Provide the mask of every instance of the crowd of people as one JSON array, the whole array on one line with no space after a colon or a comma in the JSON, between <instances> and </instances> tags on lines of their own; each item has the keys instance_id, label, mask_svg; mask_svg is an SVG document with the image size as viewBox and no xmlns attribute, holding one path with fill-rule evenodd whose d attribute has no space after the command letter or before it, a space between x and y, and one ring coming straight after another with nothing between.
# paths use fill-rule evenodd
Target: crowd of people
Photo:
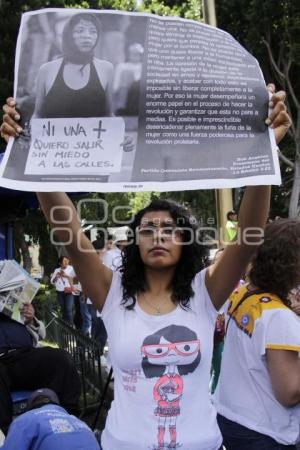
<instances>
[{"instance_id":1,"label":"crowd of people","mask_svg":"<svg viewBox=\"0 0 300 450\"><path fill-rule=\"evenodd\" d=\"M100 313L94 306L91 300L84 293L80 282L68 257L62 254L58 260L58 266L51 275L50 281L55 288L56 292L57 302L60 308L62 319L82 332L86 336L90 336L100 344L103 350L106 342L107 334ZM118 270L122 263L122 258L121 254L122 250L127 243L125 229L116 229L113 235L108 234L106 242L100 238L96 239L92 244L98 255L101 262L113 270Z\"/></svg>"},{"instance_id":2,"label":"crowd of people","mask_svg":"<svg viewBox=\"0 0 300 450\"><path fill-rule=\"evenodd\" d=\"M63 229L57 233L61 242L69 242L69 234L79 236L79 244L75 238L66 247L75 272L69 271L67 261L54 272L53 281L60 284L58 299L69 298L65 287L72 287L72 279L80 280L83 292L101 314L108 335L110 358L114 371L114 397L101 438L100 447L104 450L139 450L147 448L161 450L181 448L188 450L220 450L224 444L227 450L294 450L300 435L299 419L300 387L300 324L295 290L300 283L300 220L279 219L267 225L264 237L251 233L240 242L233 240L225 248L215 262L208 267L203 266L203 248L189 238L196 232L196 224L186 208L168 200L156 200L136 214L129 226L132 240L122 251L120 267L109 267L100 260L99 253L81 230L75 208L66 194L55 192L37 194L43 213L51 227L55 222L67 223L68 230ZM270 190L269 186L247 186L239 210L237 225L242 237L249 230L264 230L269 212ZM210 377L214 335L218 312L224 313L226 318L224 347L219 381L212 398L208 389ZM271 84L270 114L266 122L274 129L277 145L291 126L284 102L284 92L275 93ZM10 98L6 106L4 124L1 128L2 136L15 135L17 128L15 104ZM68 386L53 385L52 380L58 375L52 371L43 387L53 388L62 404L65 393L76 386L76 382L68 380ZM0 369L4 365L2 361L20 353L15 344L5 342L0 358ZM69 299L63 312L65 318L70 318ZM30 351L40 363L36 348L30 342ZM77 428L68 422L67 430ZM239 283L246 272L246 283ZM7 379L12 380L13 373L9 373ZM7 391L10 385L0 387Z\"/></svg>"}]
</instances>

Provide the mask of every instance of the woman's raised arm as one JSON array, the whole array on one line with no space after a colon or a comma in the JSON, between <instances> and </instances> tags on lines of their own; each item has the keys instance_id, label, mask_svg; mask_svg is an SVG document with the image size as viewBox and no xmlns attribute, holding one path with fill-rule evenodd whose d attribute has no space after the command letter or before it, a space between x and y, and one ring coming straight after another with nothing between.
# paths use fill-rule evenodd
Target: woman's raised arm
<instances>
[{"instance_id":1,"label":"woman's raised arm","mask_svg":"<svg viewBox=\"0 0 300 450\"><path fill-rule=\"evenodd\" d=\"M103 265L92 245L81 229L80 224L75 207L69 198L65 193L38 193L37 195L42 209L46 219L51 227L55 229L55 237L64 244L72 261L72 264L87 296L90 297L97 309L101 310L104 304L112 279L112 271ZM1 127L1 137L8 141L11 136L16 137L23 131L17 121L21 118L15 108L16 104L14 99L10 97L7 100L3 108L4 113L3 120Z\"/></svg>"},{"instance_id":2,"label":"woman's raised arm","mask_svg":"<svg viewBox=\"0 0 300 450\"><path fill-rule=\"evenodd\" d=\"M3 107L3 120L0 129L1 136L7 143L10 137L18 137L23 130L21 126L20 126L18 122L20 120L20 116L15 108L16 104L14 98L10 97L6 99L6 103Z\"/></svg>"},{"instance_id":3,"label":"woman's raised arm","mask_svg":"<svg viewBox=\"0 0 300 450\"><path fill-rule=\"evenodd\" d=\"M52 193L38 193L37 195L42 209L46 219L55 233L55 238L64 244L70 257L77 276L81 283L85 293L91 299L98 310L102 310L112 279L112 271L102 263L91 243L82 230L80 224L76 209L70 199L65 193L54 192Z\"/></svg>"},{"instance_id":4,"label":"woman's raised arm","mask_svg":"<svg viewBox=\"0 0 300 450\"><path fill-rule=\"evenodd\" d=\"M234 289L242 276L252 256L258 245L262 242L264 229L266 224L269 211L270 198L271 190L270 186L248 186L245 191L239 212L237 238L225 248L217 262L209 267L206 276L206 285L214 306L218 309L222 306ZM274 85L269 85L268 89L273 95L270 102L270 106L272 109L270 116L266 119L266 124L271 126L274 130L277 145L285 135L291 123L284 103L286 94L282 91L274 94L275 89Z\"/></svg>"}]
</instances>

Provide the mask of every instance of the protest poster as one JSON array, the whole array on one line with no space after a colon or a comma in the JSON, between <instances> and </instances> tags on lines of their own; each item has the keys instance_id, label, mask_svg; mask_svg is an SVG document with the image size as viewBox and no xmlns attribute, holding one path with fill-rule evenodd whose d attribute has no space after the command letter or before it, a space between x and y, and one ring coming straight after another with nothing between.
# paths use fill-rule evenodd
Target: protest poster
<instances>
[{"instance_id":1,"label":"protest poster","mask_svg":"<svg viewBox=\"0 0 300 450\"><path fill-rule=\"evenodd\" d=\"M268 95L258 62L229 33L195 21L171 17L160 17L148 14L113 11L66 9L45 9L26 13L22 17L16 52L14 95L21 115L24 131L19 138L10 141L0 169L0 186L31 191L145 191L154 190L159 191L235 187L252 184L281 184L280 173L274 134L265 124L268 111Z\"/></svg>"}]
</instances>

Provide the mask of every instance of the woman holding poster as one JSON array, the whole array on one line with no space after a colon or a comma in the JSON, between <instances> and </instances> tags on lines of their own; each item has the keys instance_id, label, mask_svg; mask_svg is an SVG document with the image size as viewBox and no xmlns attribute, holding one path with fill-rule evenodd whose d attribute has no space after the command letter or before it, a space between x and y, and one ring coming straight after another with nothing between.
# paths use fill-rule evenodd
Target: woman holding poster
<instances>
[{"instance_id":1,"label":"woman holding poster","mask_svg":"<svg viewBox=\"0 0 300 450\"><path fill-rule=\"evenodd\" d=\"M94 50L100 36L100 23L95 15L88 13L80 13L71 16L64 28L62 38L63 57L43 64L38 73L35 107L33 117L38 118L104 117L110 115L110 103L108 99L108 88L113 76L113 65L108 61L98 59L94 57Z\"/></svg>"},{"instance_id":2,"label":"woman holding poster","mask_svg":"<svg viewBox=\"0 0 300 450\"><path fill-rule=\"evenodd\" d=\"M263 231L269 211L270 191L269 186L252 186L246 188L239 214L239 235L244 238L226 247L218 261L205 270L197 264L199 246L196 227L186 208L165 200L156 200L135 215L130 225L130 240L123 253L123 264L120 271L113 272L101 263L95 250L81 229L75 208L65 193L38 193L39 200L45 216L61 242L68 242L66 246L77 274L87 295L101 312L108 334L111 361L114 371L114 385L115 395L101 440L102 450L163 450L179 448L183 450L218 450L222 448L222 437L216 421L216 413L211 401L208 389L213 346L213 334L217 313L235 287L262 237L257 235L257 227ZM267 121L274 129L277 144L283 137L291 124L284 103L285 94L280 92L272 96L271 106L273 110ZM5 124L1 127L3 136L12 135L18 125L11 119L17 113L10 98L6 107Z\"/></svg>"}]
</instances>

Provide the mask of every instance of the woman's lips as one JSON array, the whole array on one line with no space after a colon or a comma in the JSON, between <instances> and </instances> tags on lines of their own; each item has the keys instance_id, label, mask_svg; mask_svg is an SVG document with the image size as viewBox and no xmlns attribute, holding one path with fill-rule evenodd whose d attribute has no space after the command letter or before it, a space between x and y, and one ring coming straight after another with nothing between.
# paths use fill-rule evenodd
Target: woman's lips
<instances>
[{"instance_id":1,"label":"woman's lips","mask_svg":"<svg viewBox=\"0 0 300 450\"><path fill-rule=\"evenodd\" d=\"M169 251L166 248L162 247L155 247L151 249L150 252L151 253L164 253Z\"/></svg>"}]
</instances>

